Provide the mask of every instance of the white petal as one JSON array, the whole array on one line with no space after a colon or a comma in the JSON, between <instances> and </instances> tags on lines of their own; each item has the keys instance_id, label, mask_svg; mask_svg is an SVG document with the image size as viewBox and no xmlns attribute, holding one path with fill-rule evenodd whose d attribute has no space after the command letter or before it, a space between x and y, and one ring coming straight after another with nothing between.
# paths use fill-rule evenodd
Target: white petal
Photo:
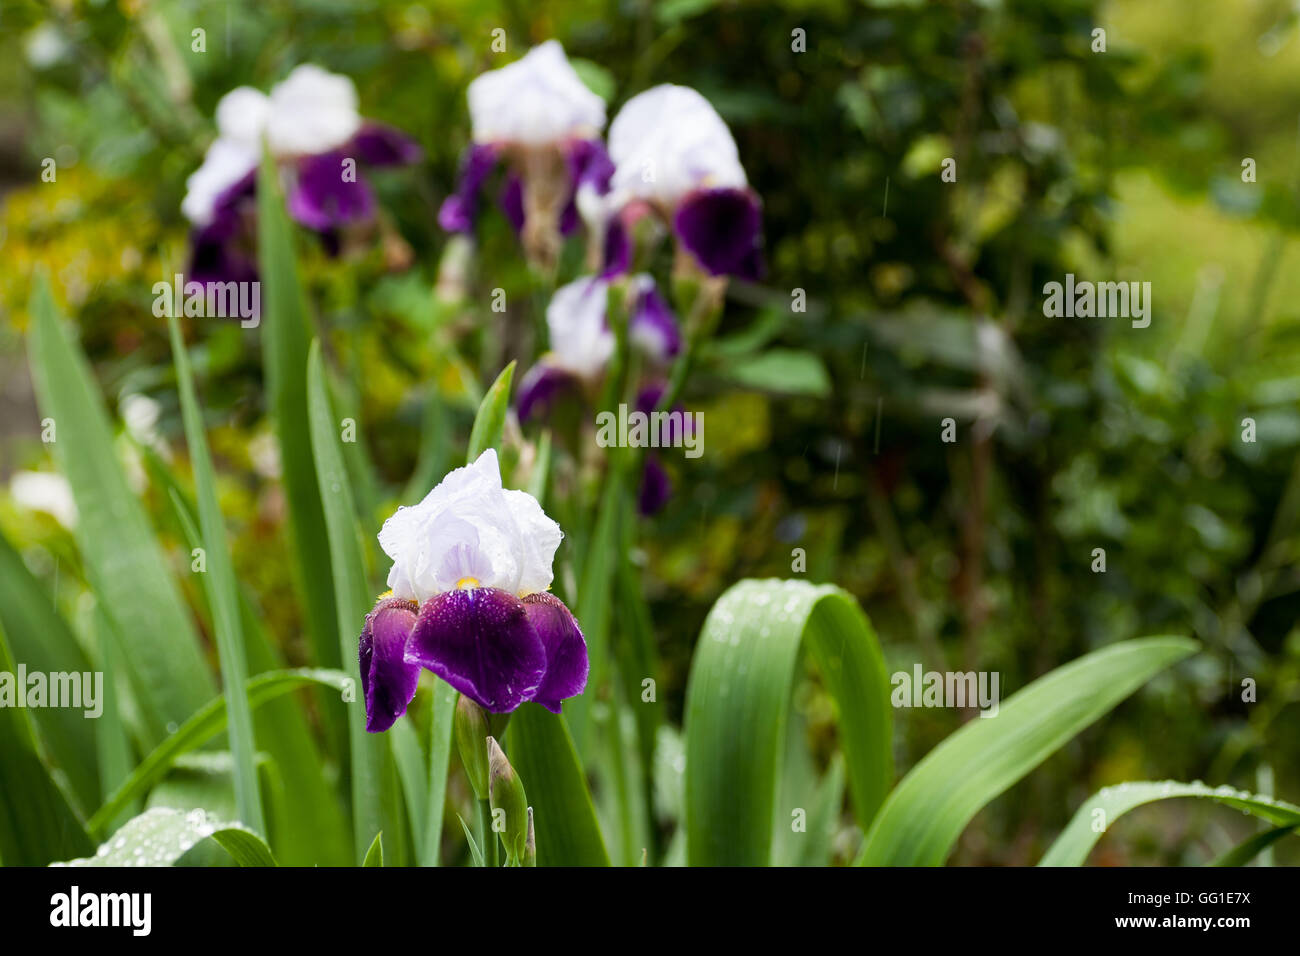
<instances>
[{"instance_id":1,"label":"white petal","mask_svg":"<svg viewBox=\"0 0 1300 956\"><path fill-rule=\"evenodd\" d=\"M582 377L591 378L601 373L612 355L616 344L614 334L607 328L605 319L608 283L598 278L584 276L556 290L547 308L547 319L552 357L555 365Z\"/></svg>"},{"instance_id":2,"label":"white petal","mask_svg":"<svg viewBox=\"0 0 1300 956\"><path fill-rule=\"evenodd\" d=\"M255 88L244 86L235 89L226 94L218 103L215 116L219 137L236 142L256 153L261 152L261 140L271 112L271 102L268 96Z\"/></svg>"},{"instance_id":3,"label":"white petal","mask_svg":"<svg viewBox=\"0 0 1300 956\"><path fill-rule=\"evenodd\" d=\"M54 473L26 471L17 471L10 480L10 494L16 503L28 509L43 511L52 515L65 527L72 529L77 525L78 512L69 482L64 476Z\"/></svg>"},{"instance_id":4,"label":"white petal","mask_svg":"<svg viewBox=\"0 0 1300 956\"><path fill-rule=\"evenodd\" d=\"M480 75L468 87L468 101L474 142L510 142L535 145L555 142L569 138L595 138L605 125L605 102L583 83L568 61L559 42L552 40L534 48L518 61Z\"/></svg>"},{"instance_id":5,"label":"white petal","mask_svg":"<svg viewBox=\"0 0 1300 956\"><path fill-rule=\"evenodd\" d=\"M211 144L200 167L187 180L187 193L181 204L183 214L192 222L199 226L206 226L211 222L217 198L224 191L234 185L257 166L257 152L233 140L219 138Z\"/></svg>"},{"instance_id":6,"label":"white petal","mask_svg":"<svg viewBox=\"0 0 1300 956\"><path fill-rule=\"evenodd\" d=\"M268 137L272 151L279 157L322 153L342 145L354 136L361 126L356 89L351 79L310 64L298 67L282 82L273 87L270 95L271 111L268 123Z\"/></svg>"},{"instance_id":7,"label":"white petal","mask_svg":"<svg viewBox=\"0 0 1300 956\"><path fill-rule=\"evenodd\" d=\"M548 589L553 581L552 567L555 553L562 539L563 535L558 523L546 516L537 500L525 491L505 490L505 496L514 520L521 532L523 544L523 560L516 590L520 595Z\"/></svg>"},{"instance_id":8,"label":"white petal","mask_svg":"<svg viewBox=\"0 0 1300 956\"><path fill-rule=\"evenodd\" d=\"M482 586L500 588L516 595L546 588L552 580L551 563L561 535L557 524L546 517L534 499L524 493L503 490L496 451L488 449L472 464L453 471L417 505L401 508L386 521L378 536L382 547L394 562L387 581L397 597L421 601L452 589L465 578L472 578Z\"/></svg>"},{"instance_id":9,"label":"white petal","mask_svg":"<svg viewBox=\"0 0 1300 956\"><path fill-rule=\"evenodd\" d=\"M609 154L616 167L610 191L672 204L694 189L706 187L745 187L747 180L733 139L725 123L702 94L688 87L664 84L637 95L627 102L609 126Z\"/></svg>"}]
</instances>

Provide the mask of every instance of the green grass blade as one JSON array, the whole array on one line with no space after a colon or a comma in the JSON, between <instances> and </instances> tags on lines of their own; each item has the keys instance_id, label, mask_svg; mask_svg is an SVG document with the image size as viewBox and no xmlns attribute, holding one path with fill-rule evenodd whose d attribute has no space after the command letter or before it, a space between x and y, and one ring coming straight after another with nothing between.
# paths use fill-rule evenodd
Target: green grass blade
<instances>
[{"instance_id":1,"label":"green grass blade","mask_svg":"<svg viewBox=\"0 0 1300 956\"><path fill-rule=\"evenodd\" d=\"M852 805L858 822L865 830L880 805L892 777L891 722L888 681L879 645L869 621L850 595L834 586L815 586L804 581L748 580L734 585L717 601L706 620L696 648L687 689L685 809L689 865L769 865L774 827L789 819L788 808L776 807L785 750L785 731L802 645L817 663L836 706Z\"/></svg>"},{"instance_id":2,"label":"green grass blade","mask_svg":"<svg viewBox=\"0 0 1300 956\"><path fill-rule=\"evenodd\" d=\"M114 833L112 840L102 846L95 855L69 861L62 865L82 867L167 866L174 863L205 839L210 838L223 847L240 867L276 867L277 863L269 848L261 838L241 824L211 821L202 810L187 812L172 808L156 807L148 810L131 820Z\"/></svg>"},{"instance_id":3,"label":"green grass blade","mask_svg":"<svg viewBox=\"0 0 1300 956\"><path fill-rule=\"evenodd\" d=\"M73 490L79 514L76 536L90 582L124 642L125 658L152 743L162 739L168 725L181 723L216 692L187 609L139 502L130 490L115 455L109 420L85 359L63 331L44 277L37 277L32 295L30 345L32 373L42 411L55 425L54 455Z\"/></svg>"},{"instance_id":4,"label":"green grass blade","mask_svg":"<svg viewBox=\"0 0 1300 956\"><path fill-rule=\"evenodd\" d=\"M374 839L366 853L362 866L365 867L384 867L384 861L382 843L382 831L377 833Z\"/></svg>"},{"instance_id":5,"label":"green grass blade","mask_svg":"<svg viewBox=\"0 0 1300 956\"><path fill-rule=\"evenodd\" d=\"M349 662L348 674L355 674L357 642L372 601L369 591L350 488L340 449L338 424L333 415L326 390L319 342L313 343L308 364L308 384L311 442L326 526L336 614L335 630L340 656ZM386 738L365 732L365 705L361 695L355 695L348 703L348 733L351 756L351 776L354 846L357 860L363 860L373 834L383 829L381 817L383 810L381 787Z\"/></svg>"},{"instance_id":6,"label":"green grass blade","mask_svg":"<svg viewBox=\"0 0 1300 956\"><path fill-rule=\"evenodd\" d=\"M476 867L483 867L485 863L482 852L470 828L465 822L463 818L457 816L462 826L470 852L472 865Z\"/></svg>"},{"instance_id":7,"label":"green grass blade","mask_svg":"<svg viewBox=\"0 0 1300 956\"><path fill-rule=\"evenodd\" d=\"M1002 703L996 717L972 719L923 758L894 789L876 819L857 863L868 865L942 865L963 829L980 809L1030 772L1055 751L1162 670L1197 650L1196 641L1177 637L1154 637L1125 641L1091 653L1043 676Z\"/></svg>"},{"instance_id":8,"label":"green grass blade","mask_svg":"<svg viewBox=\"0 0 1300 956\"><path fill-rule=\"evenodd\" d=\"M471 432L466 461L472 464L487 448L499 448L509 404L510 392L516 363L512 361L497 377L480 404Z\"/></svg>"},{"instance_id":9,"label":"green grass blade","mask_svg":"<svg viewBox=\"0 0 1300 956\"><path fill-rule=\"evenodd\" d=\"M292 227L287 215L275 162L264 156L257 182L259 272L263 286L261 325L264 342L264 363L270 410L280 448L283 479L296 564L296 578L317 663L327 667L341 667L348 657L340 657L326 526L308 429L307 359L311 325L308 306L294 256Z\"/></svg>"},{"instance_id":10,"label":"green grass blade","mask_svg":"<svg viewBox=\"0 0 1300 956\"><path fill-rule=\"evenodd\" d=\"M61 788L52 779L40 757L26 709L0 706L0 767L4 767L4 778L0 790L0 864L7 866L42 866L56 859L91 851L92 842ZM2 627L0 627L0 672L12 673L15 667Z\"/></svg>"},{"instance_id":11,"label":"green grass blade","mask_svg":"<svg viewBox=\"0 0 1300 956\"><path fill-rule=\"evenodd\" d=\"M1283 802L1226 787L1212 788L1199 783L1183 783L1174 781L1144 782L1125 783L1100 790L1081 806L1041 860L1039 866L1079 866L1085 862L1090 851L1103 834L1119 817L1138 806L1166 799L1191 797L1208 799L1253 815L1278 827L1300 827L1300 807Z\"/></svg>"},{"instance_id":12,"label":"green grass blade","mask_svg":"<svg viewBox=\"0 0 1300 956\"><path fill-rule=\"evenodd\" d=\"M426 827L418 853L421 866L438 866L440 858L447 780L450 761L452 731L457 691L443 680L435 678L430 750L429 782L427 787L428 807L425 815Z\"/></svg>"},{"instance_id":13,"label":"green grass blade","mask_svg":"<svg viewBox=\"0 0 1300 956\"><path fill-rule=\"evenodd\" d=\"M1283 837L1297 832L1297 826L1283 826L1258 833L1217 858L1208 865L1216 867L1234 867L1247 865L1259 854Z\"/></svg>"},{"instance_id":14,"label":"green grass blade","mask_svg":"<svg viewBox=\"0 0 1300 956\"><path fill-rule=\"evenodd\" d=\"M134 764L134 757L121 709L118 675L121 671L121 653L116 635L112 633L111 623L101 609L97 608L94 617L94 625L99 651L99 665L104 674L104 689L103 712L95 723L96 743L100 772L100 798L95 801L96 806L110 797L128 777ZM117 819L110 821L109 825L120 825L138 812L139 804L133 801L125 807Z\"/></svg>"},{"instance_id":15,"label":"green grass blade","mask_svg":"<svg viewBox=\"0 0 1300 956\"><path fill-rule=\"evenodd\" d=\"M179 756L193 750L223 731L227 724L227 710L225 697L220 695L195 713L138 764L129 777L91 818L88 825L89 832L97 836L104 834L108 827L131 802L144 796L151 787L161 779ZM249 707L254 710L263 703L303 686L317 684L342 692L351 690L356 681L337 670L297 669L261 674L249 679L246 688Z\"/></svg>"},{"instance_id":16,"label":"green grass blade","mask_svg":"<svg viewBox=\"0 0 1300 956\"><path fill-rule=\"evenodd\" d=\"M170 314L168 320L183 421L197 493L200 529L207 562L203 582L211 610L224 690L228 705L228 735L232 758L237 814L242 822L258 833L266 834L266 827L254 758L255 746L252 717L245 691L247 672L237 586L222 513L217 500L216 481L189 359L177 319Z\"/></svg>"},{"instance_id":17,"label":"green grass blade","mask_svg":"<svg viewBox=\"0 0 1300 956\"><path fill-rule=\"evenodd\" d=\"M28 570L21 557L4 536L0 533L0 624L7 633L15 660L26 665L29 671L89 674L94 671L72 632L37 579ZM32 709L31 716L53 766L66 777L73 803L81 813L89 813L99 802L98 762L94 729L102 721L116 718L116 712L110 714L106 700L98 701L104 708L98 721L87 721L82 710L58 707ZM109 677L105 675L104 692L109 692Z\"/></svg>"},{"instance_id":18,"label":"green grass blade","mask_svg":"<svg viewBox=\"0 0 1300 956\"><path fill-rule=\"evenodd\" d=\"M526 785L534 809L537 849L538 866L609 866L610 859L603 841L584 774L564 719L533 703L526 703L516 711L509 726L510 759Z\"/></svg>"}]
</instances>

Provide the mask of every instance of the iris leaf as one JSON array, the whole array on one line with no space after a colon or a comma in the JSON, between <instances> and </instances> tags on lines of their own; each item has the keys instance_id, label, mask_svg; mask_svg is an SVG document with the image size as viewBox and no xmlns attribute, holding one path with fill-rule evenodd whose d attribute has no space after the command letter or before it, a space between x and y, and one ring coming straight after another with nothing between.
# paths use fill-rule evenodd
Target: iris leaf
<instances>
[{"instance_id":1,"label":"iris leaf","mask_svg":"<svg viewBox=\"0 0 1300 956\"><path fill-rule=\"evenodd\" d=\"M726 591L710 611L697 644L688 681L685 720L686 749L685 812L689 865L770 865L775 826L788 826L793 808L777 806L786 742L785 731L802 648L807 648L835 702L852 806L861 827L869 826L892 778L891 719L888 682L881 650L870 623L853 598L839 588L800 581L745 580Z\"/></svg>"},{"instance_id":2,"label":"iris leaf","mask_svg":"<svg viewBox=\"0 0 1300 956\"><path fill-rule=\"evenodd\" d=\"M1151 637L1121 642L1093 652L1044 676L1003 702L995 717L972 719L935 748L910 771L889 796L869 832L859 865L942 865L963 829L979 810L1160 671L1196 651L1197 643L1181 637Z\"/></svg>"},{"instance_id":3,"label":"iris leaf","mask_svg":"<svg viewBox=\"0 0 1300 956\"><path fill-rule=\"evenodd\" d=\"M1138 806L1165 799L1192 797L1210 800L1253 815L1280 828L1300 826L1300 807L1283 802L1226 787L1212 788L1200 783L1185 783L1172 781L1144 782L1125 783L1100 790L1081 806L1041 860L1039 866L1079 866L1085 862L1091 850L1104 833L1119 817ZM1230 860L1218 865L1240 865ZM1099 820L1101 824L1100 833L1093 829ZM1264 847L1255 847L1251 855Z\"/></svg>"},{"instance_id":4,"label":"iris leaf","mask_svg":"<svg viewBox=\"0 0 1300 956\"><path fill-rule=\"evenodd\" d=\"M516 363L512 361L498 376L480 404L471 432L466 463L472 463L487 449L500 447Z\"/></svg>"},{"instance_id":5,"label":"iris leaf","mask_svg":"<svg viewBox=\"0 0 1300 956\"><path fill-rule=\"evenodd\" d=\"M37 276L31 302L30 353L33 377L41 409L56 430L52 450L71 486L79 514L76 536L88 579L124 643L124 655L151 745L164 738L168 724L178 724L211 698L215 690L190 615L139 501L129 488L115 453L109 419L85 358L63 330L44 276Z\"/></svg>"},{"instance_id":6,"label":"iris leaf","mask_svg":"<svg viewBox=\"0 0 1300 956\"><path fill-rule=\"evenodd\" d=\"M382 831L377 833L366 854L363 863L363 867L384 867L383 857L382 836Z\"/></svg>"},{"instance_id":7,"label":"iris leaf","mask_svg":"<svg viewBox=\"0 0 1300 956\"><path fill-rule=\"evenodd\" d=\"M165 866L173 864L205 839L210 838L223 847L240 867L276 867L277 863L268 846L259 836L241 824L210 821L202 810L187 812L171 808L155 807L130 820L113 834L94 856L69 861L66 865L80 867Z\"/></svg>"},{"instance_id":8,"label":"iris leaf","mask_svg":"<svg viewBox=\"0 0 1300 956\"><path fill-rule=\"evenodd\" d=\"M206 556L206 570L203 581L210 605L228 711L230 749L234 760L233 772L238 817L256 832L265 833L266 828L254 760L255 747L252 718L245 691L247 673L237 587L222 514L217 500L216 481L188 356L177 319L171 314L168 319L185 432L197 491L200 529Z\"/></svg>"}]
</instances>

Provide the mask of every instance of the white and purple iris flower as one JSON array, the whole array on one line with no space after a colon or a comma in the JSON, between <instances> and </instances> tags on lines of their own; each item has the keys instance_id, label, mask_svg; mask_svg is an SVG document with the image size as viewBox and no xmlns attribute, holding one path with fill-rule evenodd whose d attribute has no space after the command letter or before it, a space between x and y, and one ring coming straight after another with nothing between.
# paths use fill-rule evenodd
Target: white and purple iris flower
<instances>
[{"instance_id":1,"label":"white and purple iris flower","mask_svg":"<svg viewBox=\"0 0 1300 956\"><path fill-rule=\"evenodd\" d=\"M724 121L700 93L687 87L664 83L635 96L626 103L610 125L607 148L614 167L607 193L598 203L585 196L583 206L603 234L607 275L628 269L632 256L631 229L639 218L651 213L669 225L681 245L709 275L758 279L763 271L760 197L749 187L735 142Z\"/></svg>"},{"instance_id":2,"label":"white and purple iris flower","mask_svg":"<svg viewBox=\"0 0 1300 956\"><path fill-rule=\"evenodd\" d=\"M516 410L521 421L546 415L554 402L565 395L589 391L600 382L617 343L606 317L609 281L596 275L578 279L556 290L545 312L551 347L521 380ZM677 319L648 274L640 274L627 279L628 333L630 341L654 362L664 363L676 356L682 344Z\"/></svg>"},{"instance_id":3,"label":"white and purple iris flower","mask_svg":"<svg viewBox=\"0 0 1300 956\"><path fill-rule=\"evenodd\" d=\"M520 60L477 77L467 89L473 139L462 159L457 191L447 198L439 211L439 223L447 232L472 233L477 218L480 195L490 174L501 164L507 173L499 200L504 213L533 259L552 261L561 238L575 231L581 222L575 199L582 186L604 193L614 170L600 137L606 121L605 101L583 83L554 39L532 49Z\"/></svg>"},{"instance_id":4,"label":"white and purple iris flower","mask_svg":"<svg viewBox=\"0 0 1300 956\"><path fill-rule=\"evenodd\" d=\"M341 227L371 221L375 212L375 194L356 168L412 164L422 157L418 144L392 128L363 120L359 113L357 93L351 79L309 64L297 67L267 95L251 87L240 87L223 96L216 109L217 134L200 167L189 177L181 211L192 222L190 277L196 281L237 281L255 278L255 260L251 247L256 171L264 144L284 173L290 216L334 245Z\"/></svg>"},{"instance_id":5,"label":"white and purple iris flower","mask_svg":"<svg viewBox=\"0 0 1300 956\"><path fill-rule=\"evenodd\" d=\"M379 532L379 542L393 562L387 581L391 590L368 615L360 638L359 661L369 732L384 732L405 712L415 692L421 667L429 670L491 713L508 713L530 700L558 714L563 700L583 692L589 667L585 638L569 608L547 591L553 579L552 562L563 532L530 494L503 488L495 450L487 450L472 464L452 471L418 505L398 508Z\"/></svg>"}]
</instances>

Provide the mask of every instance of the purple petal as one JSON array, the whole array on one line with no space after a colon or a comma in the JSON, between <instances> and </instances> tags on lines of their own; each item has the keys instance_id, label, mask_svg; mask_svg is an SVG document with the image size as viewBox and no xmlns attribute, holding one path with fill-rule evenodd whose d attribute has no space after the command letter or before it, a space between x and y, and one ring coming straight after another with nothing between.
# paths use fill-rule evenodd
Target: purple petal
<instances>
[{"instance_id":1,"label":"purple petal","mask_svg":"<svg viewBox=\"0 0 1300 956\"><path fill-rule=\"evenodd\" d=\"M522 600L529 621L544 647L546 656L546 670L543 678L533 697L534 701L554 713L561 713L561 700L583 693L587 682L589 664L586 641L574 616L560 600L547 592L535 592L524 596Z\"/></svg>"},{"instance_id":2,"label":"purple petal","mask_svg":"<svg viewBox=\"0 0 1300 956\"><path fill-rule=\"evenodd\" d=\"M382 166L407 165L419 162L424 154L421 147L413 140L395 128L377 123L367 123L355 136L352 141L352 148L358 158L367 165L378 167Z\"/></svg>"},{"instance_id":3,"label":"purple petal","mask_svg":"<svg viewBox=\"0 0 1300 956\"><path fill-rule=\"evenodd\" d=\"M638 496L638 511L644 517L650 517L662 510L670 499L672 491L671 479L655 454L649 452L645 459L641 483Z\"/></svg>"},{"instance_id":4,"label":"purple petal","mask_svg":"<svg viewBox=\"0 0 1300 956\"><path fill-rule=\"evenodd\" d=\"M667 303L659 293L652 280L643 284L633 305L630 321L630 331L634 338L648 346L656 359L663 361L675 357L681 349L681 337L676 317Z\"/></svg>"},{"instance_id":5,"label":"purple petal","mask_svg":"<svg viewBox=\"0 0 1300 956\"><path fill-rule=\"evenodd\" d=\"M388 730L406 710L415 693L420 669L405 662L405 648L417 620L416 603L390 597L380 601L367 616L359 644L359 666L367 716L367 731L374 733Z\"/></svg>"},{"instance_id":6,"label":"purple petal","mask_svg":"<svg viewBox=\"0 0 1300 956\"><path fill-rule=\"evenodd\" d=\"M576 202L578 190L584 186L590 186L600 195L607 194L615 167L601 140L574 140L569 143L565 155L571 186L568 200L561 214L559 226L562 235L567 236L575 232L582 223Z\"/></svg>"},{"instance_id":7,"label":"purple petal","mask_svg":"<svg viewBox=\"0 0 1300 956\"><path fill-rule=\"evenodd\" d=\"M422 607L406 650L406 661L429 669L492 713L511 712L534 695L546 670L546 652L519 599L502 589L479 587L453 590L427 600Z\"/></svg>"},{"instance_id":8,"label":"purple petal","mask_svg":"<svg viewBox=\"0 0 1300 956\"><path fill-rule=\"evenodd\" d=\"M345 224L369 220L374 214L375 202L373 194L368 185L356 174L355 163L351 166L351 181L345 179L345 160L352 158L340 150L304 158L299 164L297 180L288 201L289 214L297 221L314 230L325 231Z\"/></svg>"},{"instance_id":9,"label":"purple petal","mask_svg":"<svg viewBox=\"0 0 1300 956\"><path fill-rule=\"evenodd\" d=\"M439 212L438 220L440 227L449 232L467 233L473 231L479 193L485 180L497 163L497 149L492 145L472 144L463 154L456 192L446 198Z\"/></svg>"},{"instance_id":10,"label":"purple petal","mask_svg":"<svg viewBox=\"0 0 1300 956\"><path fill-rule=\"evenodd\" d=\"M577 387L577 382L571 374L556 367L543 360L534 365L524 377L520 384L516 407L517 416L521 422L527 421L535 416L546 417L557 400Z\"/></svg>"},{"instance_id":11,"label":"purple petal","mask_svg":"<svg viewBox=\"0 0 1300 956\"><path fill-rule=\"evenodd\" d=\"M755 279L762 274L761 233L761 210L757 196L750 190L727 188L698 190L683 200L674 216L674 230L683 244L709 273Z\"/></svg>"}]
</instances>

